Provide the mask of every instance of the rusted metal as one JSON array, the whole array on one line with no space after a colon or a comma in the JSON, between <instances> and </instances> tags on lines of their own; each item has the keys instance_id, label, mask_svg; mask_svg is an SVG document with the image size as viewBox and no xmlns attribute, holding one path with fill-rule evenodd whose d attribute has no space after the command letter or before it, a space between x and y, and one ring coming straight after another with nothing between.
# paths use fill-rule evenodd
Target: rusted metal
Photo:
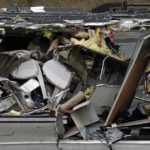
<instances>
[{"instance_id":1,"label":"rusted metal","mask_svg":"<svg viewBox=\"0 0 150 150\"><path fill-rule=\"evenodd\" d=\"M105 125L112 123L119 111L124 107L129 105L132 100L132 99L139 84L141 78L147 65L149 61L150 55L150 34L140 38L135 49L128 68L124 81L117 95L114 103L108 116L106 120Z\"/></svg>"}]
</instances>

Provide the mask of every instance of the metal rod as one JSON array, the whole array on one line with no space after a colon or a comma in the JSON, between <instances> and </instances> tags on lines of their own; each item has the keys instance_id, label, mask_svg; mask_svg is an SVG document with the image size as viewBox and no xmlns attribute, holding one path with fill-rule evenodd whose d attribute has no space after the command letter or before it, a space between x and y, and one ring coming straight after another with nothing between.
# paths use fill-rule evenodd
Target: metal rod
<instances>
[{"instance_id":1,"label":"metal rod","mask_svg":"<svg viewBox=\"0 0 150 150\"><path fill-rule=\"evenodd\" d=\"M132 4L127 4L127 6L150 6L150 3L134 3Z\"/></svg>"},{"instance_id":2,"label":"metal rod","mask_svg":"<svg viewBox=\"0 0 150 150\"><path fill-rule=\"evenodd\" d=\"M150 104L150 100L147 100L147 99L136 96L135 97L135 98L142 101L149 102Z\"/></svg>"},{"instance_id":3,"label":"metal rod","mask_svg":"<svg viewBox=\"0 0 150 150\"><path fill-rule=\"evenodd\" d=\"M102 80L102 77L104 73L105 66L105 62L109 56L106 56L103 61L102 63L102 67L100 75L100 80Z\"/></svg>"},{"instance_id":4,"label":"metal rod","mask_svg":"<svg viewBox=\"0 0 150 150\"><path fill-rule=\"evenodd\" d=\"M39 109L26 113L23 113L23 115L30 115L36 113L38 113L50 107L51 105L50 101L51 103L51 99L52 101L55 97L56 98L62 94L63 94L70 90L69 88L65 90L52 97L48 100L48 104Z\"/></svg>"}]
</instances>

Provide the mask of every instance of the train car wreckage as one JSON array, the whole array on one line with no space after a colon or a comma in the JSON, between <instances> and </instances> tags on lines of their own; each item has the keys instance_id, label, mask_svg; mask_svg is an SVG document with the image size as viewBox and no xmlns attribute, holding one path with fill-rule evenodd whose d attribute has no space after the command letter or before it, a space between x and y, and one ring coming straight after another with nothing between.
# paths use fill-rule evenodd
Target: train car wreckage
<instances>
[{"instance_id":1,"label":"train car wreckage","mask_svg":"<svg viewBox=\"0 0 150 150\"><path fill-rule=\"evenodd\" d=\"M126 140L137 139L150 139L149 130L150 119L149 115L150 111L149 99L150 87L150 72L149 68L150 46L149 17L141 18L136 10L135 15L128 18L123 17L115 12L111 14L107 12L99 13L88 12L81 9L49 8L38 7L26 8L14 7L16 8L1 8L0 11L0 90L0 122L4 124L8 123L14 125L14 123L46 123L56 130L51 132L56 136L56 140L59 148L59 142L63 139L67 139L75 141L81 139L90 141L98 140L104 142L107 147L112 149L112 144L122 139ZM137 45L129 48L130 41ZM130 34L141 35L134 39ZM148 15L149 11L144 11L143 13Z\"/></svg>"}]
</instances>

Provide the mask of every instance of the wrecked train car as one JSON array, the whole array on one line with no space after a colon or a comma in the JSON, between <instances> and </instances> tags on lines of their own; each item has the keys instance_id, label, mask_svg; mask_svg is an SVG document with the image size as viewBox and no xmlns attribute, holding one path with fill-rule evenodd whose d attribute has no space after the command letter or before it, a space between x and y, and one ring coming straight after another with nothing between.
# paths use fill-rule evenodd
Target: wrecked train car
<instances>
[{"instance_id":1,"label":"wrecked train car","mask_svg":"<svg viewBox=\"0 0 150 150\"><path fill-rule=\"evenodd\" d=\"M114 18L114 14L88 12L81 9L53 8L34 7L30 8L17 8L0 8L0 33L1 37L0 44L0 118L1 126L0 131L1 135L0 147L7 149L55 149L76 149L75 144L78 144L79 149L99 148L104 149L124 149L130 146L133 147L137 146L137 140L141 140L137 148L141 148L145 142L148 150L150 136L149 135L149 94L150 90L149 73L149 18L132 18L128 19Z\"/></svg>"}]
</instances>

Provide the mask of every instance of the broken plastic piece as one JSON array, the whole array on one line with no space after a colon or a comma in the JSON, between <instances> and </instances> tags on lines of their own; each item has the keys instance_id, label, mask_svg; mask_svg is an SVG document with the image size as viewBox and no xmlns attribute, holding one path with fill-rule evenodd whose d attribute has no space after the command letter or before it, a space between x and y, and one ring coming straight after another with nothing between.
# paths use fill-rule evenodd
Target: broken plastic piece
<instances>
[{"instance_id":1,"label":"broken plastic piece","mask_svg":"<svg viewBox=\"0 0 150 150\"><path fill-rule=\"evenodd\" d=\"M34 79L31 79L25 83L20 87L24 92L28 93L32 92L32 91L40 86L38 81Z\"/></svg>"},{"instance_id":2,"label":"broken plastic piece","mask_svg":"<svg viewBox=\"0 0 150 150\"><path fill-rule=\"evenodd\" d=\"M68 87L71 81L72 77L72 75L70 71L63 65L59 62L53 59L51 60L46 62L43 66L43 71L45 74L48 80L53 84L61 89L64 89Z\"/></svg>"}]
</instances>

